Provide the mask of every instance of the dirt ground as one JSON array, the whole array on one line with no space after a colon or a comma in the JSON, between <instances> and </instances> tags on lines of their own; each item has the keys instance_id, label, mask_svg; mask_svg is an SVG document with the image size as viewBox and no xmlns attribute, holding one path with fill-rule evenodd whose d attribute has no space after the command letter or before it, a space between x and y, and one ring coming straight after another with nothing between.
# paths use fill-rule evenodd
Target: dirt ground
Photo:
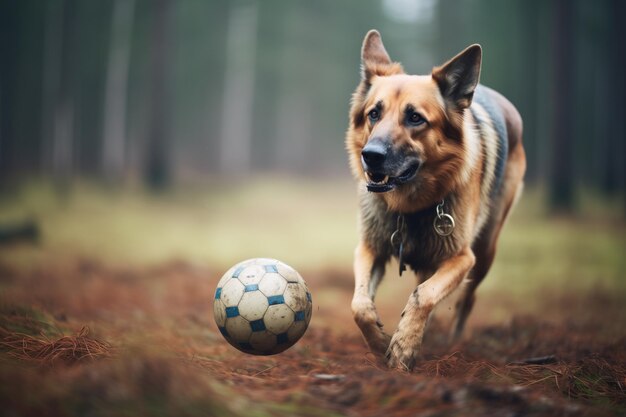
<instances>
[{"instance_id":1,"label":"dirt ground","mask_svg":"<svg viewBox=\"0 0 626 417\"><path fill-rule=\"evenodd\" d=\"M279 416L616 416L626 414L626 319L620 296L600 291L590 294L535 294L543 308L534 314L524 313L523 305L528 302L503 295L479 299L464 341L450 347L445 341L446 317L433 318L427 333L420 363L412 374L389 370L368 351L350 317L351 271L301 271L313 293L314 313L308 332L296 345L281 355L266 357L249 356L235 350L222 339L212 318L212 293L222 271L175 262L149 268L105 266L88 258L19 270L0 264L0 400L4 416L126 416L150 415ZM380 302L383 318L393 316L402 308L396 295ZM511 315L501 319L488 316L490 311L507 308Z\"/></svg>"}]
</instances>

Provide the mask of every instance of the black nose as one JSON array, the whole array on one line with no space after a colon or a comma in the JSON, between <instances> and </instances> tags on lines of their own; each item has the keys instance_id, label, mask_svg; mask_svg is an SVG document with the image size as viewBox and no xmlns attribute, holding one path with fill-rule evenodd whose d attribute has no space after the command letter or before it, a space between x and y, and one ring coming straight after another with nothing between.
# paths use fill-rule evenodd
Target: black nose
<instances>
[{"instance_id":1,"label":"black nose","mask_svg":"<svg viewBox=\"0 0 626 417\"><path fill-rule=\"evenodd\" d=\"M387 147L380 141L374 140L369 142L362 150L362 157L369 170L373 170L381 168L383 165L387 156Z\"/></svg>"}]
</instances>

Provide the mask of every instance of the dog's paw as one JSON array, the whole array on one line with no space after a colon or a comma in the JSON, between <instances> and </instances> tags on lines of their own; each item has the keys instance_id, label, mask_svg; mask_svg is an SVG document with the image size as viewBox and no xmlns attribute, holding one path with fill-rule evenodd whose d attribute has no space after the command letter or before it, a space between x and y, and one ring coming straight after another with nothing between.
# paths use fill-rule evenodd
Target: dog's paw
<instances>
[{"instance_id":1,"label":"dog's paw","mask_svg":"<svg viewBox=\"0 0 626 417\"><path fill-rule=\"evenodd\" d=\"M419 353L419 342L409 335L398 332L396 332L393 336L385 355L388 367L393 369L397 369L411 372L416 363Z\"/></svg>"}]
</instances>

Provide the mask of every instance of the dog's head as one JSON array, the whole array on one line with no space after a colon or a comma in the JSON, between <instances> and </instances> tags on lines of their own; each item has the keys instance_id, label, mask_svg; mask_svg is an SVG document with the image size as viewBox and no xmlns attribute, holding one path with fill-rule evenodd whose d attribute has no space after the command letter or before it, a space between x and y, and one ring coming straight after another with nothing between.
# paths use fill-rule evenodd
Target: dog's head
<instances>
[{"instance_id":1,"label":"dog's head","mask_svg":"<svg viewBox=\"0 0 626 417\"><path fill-rule=\"evenodd\" d=\"M364 38L361 55L361 81L352 98L351 121L347 136L347 145L352 170L356 177L365 181L368 191L382 193L391 209L402 211L415 211L432 204L443 197L462 182L464 176L468 176L470 153L463 132L464 110L470 106L479 79L481 60L481 46L472 45L443 65L433 69L430 75L422 76L405 74L400 64L392 62L384 47L379 32L372 30Z\"/></svg>"}]
</instances>

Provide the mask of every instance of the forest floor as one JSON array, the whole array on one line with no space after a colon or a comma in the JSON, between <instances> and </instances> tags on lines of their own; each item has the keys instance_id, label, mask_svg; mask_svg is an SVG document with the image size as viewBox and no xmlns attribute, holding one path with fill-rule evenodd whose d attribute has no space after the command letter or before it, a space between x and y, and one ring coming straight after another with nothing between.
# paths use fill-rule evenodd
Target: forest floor
<instances>
[{"instance_id":1,"label":"forest floor","mask_svg":"<svg viewBox=\"0 0 626 417\"><path fill-rule=\"evenodd\" d=\"M432 321L424 344L423 359L412 374L389 370L368 352L350 316L350 272L306 272L312 293L325 297L315 307L311 327L300 342L281 355L260 358L237 352L222 339L212 319L210 300L219 274L177 262L147 269L113 269L87 259L45 268L25 274L2 268L3 302L0 313L0 397L5 415L26 416L59 415L175 415L310 416L325 415L394 416L435 415L492 416L621 415L626 412L626 336L623 301L605 293L541 295L546 308L534 315L515 315L515 301L505 295L479 303L508 305L513 311L513 319L497 325L480 324L489 318L474 317L467 339L453 346L446 345L441 321ZM548 356L547 364L524 364L534 358ZM484 306L477 313L486 314Z\"/></svg>"},{"instance_id":2,"label":"forest floor","mask_svg":"<svg viewBox=\"0 0 626 417\"><path fill-rule=\"evenodd\" d=\"M246 355L232 348L221 336L212 318L212 296L217 282L229 264L214 264L183 256L158 262L113 261L107 253L82 253L69 245L60 252L45 240L35 249L22 242L0 252L0 406L6 416L168 416L559 416L617 416L626 414L626 299L623 282L624 226L563 220L557 225L543 221L524 223L533 216L525 208L511 226L519 238L503 242L503 262L493 268L496 282L481 290L463 340L450 346L445 338L452 299L438 309L426 332L421 361L412 373L390 370L368 351L350 315L352 277L348 260L316 266L312 263L297 266L313 294L313 317L307 333L297 344L282 354L266 357ZM387 331L392 331L414 282L410 275L387 275L377 301ZM565 252L556 251L549 261L518 259L513 254L530 250L523 238L525 228L566 236L528 243L541 253L543 244L566 246ZM507 283L507 269L513 278L524 275L513 267L526 264L533 275L523 284ZM63 226L63 218L55 217L55 227L43 215L44 232ZM71 206L64 206L69 220L78 216ZM593 230L608 238L607 242L594 240ZM554 283L566 271L573 280ZM587 275L594 278L591 283L578 283ZM578 240L567 234L574 226ZM541 277L532 268L543 267ZM537 257L532 250L524 256Z\"/></svg>"}]
</instances>

